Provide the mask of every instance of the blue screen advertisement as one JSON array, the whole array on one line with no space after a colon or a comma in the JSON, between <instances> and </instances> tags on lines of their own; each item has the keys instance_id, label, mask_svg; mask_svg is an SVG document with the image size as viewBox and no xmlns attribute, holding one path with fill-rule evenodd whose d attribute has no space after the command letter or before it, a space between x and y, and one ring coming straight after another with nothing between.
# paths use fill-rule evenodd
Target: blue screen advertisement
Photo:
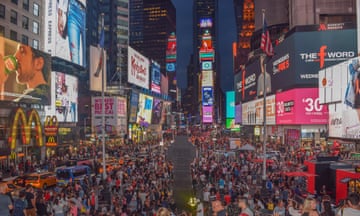
<instances>
[{"instance_id":1,"label":"blue screen advertisement","mask_svg":"<svg viewBox=\"0 0 360 216\"><path fill-rule=\"evenodd\" d=\"M235 118L235 92L233 91L227 91L226 94L226 118Z\"/></svg>"},{"instance_id":2,"label":"blue screen advertisement","mask_svg":"<svg viewBox=\"0 0 360 216\"><path fill-rule=\"evenodd\" d=\"M160 70L160 66L157 62L153 61L152 60L151 67L151 90L152 92L161 93L160 84L161 79Z\"/></svg>"},{"instance_id":3,"label":"blue screen advertisement","mask_svg":"<svg viewBox=\"0 0 360 216\"><path fill-rule=\"evenodd\" d=\"M203 87L202 90L202 96L203 106L212 106L213 104L213 88L211 87Z\"/></svg>"},{"instance_id":4,"label":"blue screen advertisement","mask_svg":"<svg viewBox=\"0 0 360 216\"><path fill-rule=\"evenodd\" d=\"M130 105L129 120L130 123L135 123L137 119L137 114L139 98L139 94L135 92L132 92L130 101Z\"/></svg>"}]
</instances>

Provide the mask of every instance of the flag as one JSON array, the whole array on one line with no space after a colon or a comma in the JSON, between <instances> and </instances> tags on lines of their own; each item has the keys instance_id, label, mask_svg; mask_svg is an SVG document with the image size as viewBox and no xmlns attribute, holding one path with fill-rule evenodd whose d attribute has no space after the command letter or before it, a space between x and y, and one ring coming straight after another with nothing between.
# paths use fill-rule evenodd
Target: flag
<instances>
[{"instance_id":1,"label":"flag","mask_svg":"<svg viewBox=\"0 0 360 216\"><path fill-rule=\"evenodd\" d=\"M100 52L101 52L98 63L96 71L94 75L95 77L99 77L99 75L103 68L103 63L104 53L103 55L104 51L103 52L104 44L104 28L102 28L100 35L99 44L98 44L100 48Z\"/></svg>"},{"instance_id":2,"label":"flag","mask_svg":"<svg viewBox=\"0 0 360 216\"><path fill-rule=\"evenodd\" d=\"M274 54L273 51L273 47L272 45L270 36L265 19L264 18L263 28L262 32L260 48L267 54L265 55L272 56Z\"/></svg>"}]
</instances>

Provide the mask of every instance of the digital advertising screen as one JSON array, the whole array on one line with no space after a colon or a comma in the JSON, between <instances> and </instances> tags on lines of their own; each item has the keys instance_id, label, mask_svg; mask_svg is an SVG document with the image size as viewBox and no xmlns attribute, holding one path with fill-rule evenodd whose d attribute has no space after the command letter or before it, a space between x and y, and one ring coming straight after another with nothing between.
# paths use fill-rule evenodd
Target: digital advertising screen
<instances>
[{"instance_id":1,"label":"digital advertising screen","mask_svg":"<svg viewBox=\"0 0 360 216\"><path fill-rule=\"evenodd\" d=\"M226 94L226 118L235 118L235 92L233 91L227 91Z\"/></svg>"},{"instance_id":2,"label":"digital advertising screen","mask_svg":"<svg viewBox=\"0 0 360 216\"><path fill-rule=\"evenodd\" d=\"M203 100L202 105L205 106L213 106L213 88L211 87L203 87L202 90L202 102Z\"/></svg>"},{"instance_id":3,"label":"digital advertising screen","mask_svg":"<svg viewBox=\"0 0 360 216\"><path fill-rule=\"evenodd\" d=\"M128 49L128 82L140 87L147 89L149 89L149 68L150 64L149 60L134 49L129 46Z\"/></svg>"},{"instance_id":4,"label":"digital advertising screen","mask_svg":"<svg viewBox=\"0 0 360 216\"><path fill-rule=\"evenodd\" d=\"M86 59L86 6L86 0L46 0L44 6L45 16L44 33L44 45L45 51L52 55L74 63L81 66L85 67L87 66Z\"/></svg>"},{"instance_id":5,"label":"digital advertising screen","mask_svg":"<svg viewBox=\"0 0 360 216\"><path fill-rule=\"evenodd\" d=\"M103 51L103 54L101 55L102 50L98 47L90 46L90 57L89 70L90 90L93 91L101 92L102 90L102 85L104 85L104 89L106 89L106 72L104 73L102 72L107 70L107 68L105 62L106 57L107 59L106 51Z\"/></svg>"},{"instance_id":6,"label":"digital advertising screen","mask_svg":"<svg viewBox=\"0 0 360 216\"><path fill-rule=\"evenodd\" d=\"M151 61L151 91L155 92L156 93L161 93L160 85L161 79L160 66L157 62L153 61Z\"/></svg>"},{"instance_id":7,"label":"digital advertising screen","mask_svg":"<svg viewBox=\"0 0 360 216\"><path fill-rule=\"evenodd\" d=\"M3 65L0 69L1 76L0 77L0 101L10 101L24 103L34 104L51 105L51 97L50 90L52 89L51 84L51 56L48 54L28 46L8 39L0 36L0 53L3 57Z\"/></svg>"},{"instance_id":8,"label":"digital advertising screen","mask_svg":"<svg viewBox=\"0 0 360 216\"><path fill-rule=\"evenodd\" d=\"M138 108L137 119L136 123L140 124L142 126L148 125L151 123L153 104L153 97L145 94L140 93L139 96L139 101ZM145 125L142 125L143 124Z\"/></svg>"},{"instance_id":9,"label":"digital advertising screen","mask_svg":"<svg viewBox=\"0 0 360 216\"><path fill-rule=\"evenodd\" d=\"M211 106L203 106L202 109L203 113L202 111L203 117L202 122L205 123L212 123L213 121L213 107Z\"/></svg>"},{"instance_id":10,"label":"digital advertising screen","mask_svg":"<svg viewBox=\"0 0 360 216\"><path fill-rule=\"evenodd\" d=\"M176 36L174 32L173 32L169 35L168 39L166 51L166 67L168 72L174 72L175 70L175 65L177 53L177 51Z\"/></svg>"},{"instance_id":11,"label":"digital advertising screen","mask_svg":"<svg viewBox=\"0 0 360 216\"><path fill-rule=\"evenodd\" d=\"M201 86L212 86L214 85L213 76L213 71L202 71L201 74Z\"/></svg>"},{"instance_id":12,"label":"digital advertising screen","mask_svg":"<svg viewBox=\"0 0 360 216\"><path fill-rule=\"evenodd\" d=\"M235 123L237 124L241 124L242 122L242 105L241 103L236 105L235 106Z\"/></svg>"},{"instance_id":13,"label":"digital advertising screen","mask_svg":"<svg viewBox=\"0 0 360 216\"><path fill-rule=\"evenodd\" d=\"M321 105L319 99L319 93L317 88L298 88L279 93L276 94L276 124L307 124L311 125L322 124L328 124L329 114L327 105Z\"/></svg>"},{"instance_id":14,"label":"digital advertising screen","mask_svg":"<svg viewBox=\"0 0 360 216\"><path fill-rule=\"evenodd\" d=\"M210 18L201 18L199 24L200 22L200 28L211 28L213 25L212 19Z\"/></svg>"},{"instance_id":15,"label":"digital advertising screen","mask_svg":"<svg viewBox=\"0 0 360 216\"><path fill-rule=\"evenodd\" d=\"M162 116L163 108L163 101L159 99L155 98L154 97L153 104L153 108L152 119L151 123L154 124L160 124Z\"/></svg>"},{"instance_id":16,"label":"digital advertising screen","mask_svg":"<svg viewBox=\"0 0 360 216\"><path fill-rule=\"evenodd\" d=\"M295 32L274 48L275 55L267 62L267 70L272 72L272 85L277 88L272 90L287 90L294 86L318 86L318 71L355 57L357 52L356 29L343 29L345 30L323 31L301 32Z\"/></svg>"},{"instance_id":17,"label":"digital advertising screen","mask_svg":"<svg viewBox=\"0 0 360 216\"><path fill-rule=\"evenodd\" d=\"M55 115L59 122L78 122L78 78L74 76L66 74L62 72L51 72L51 81L52 91L51 89L52 104L45 107L45 116L51 116Z\"/></svg>"},{"instance_id":18,"label":"digital advertising screen","mask_svg":"<svg viewBox=\"0 0 360 216\"><path fill-rule=\"evenodd\" d=\"M160 85L161 85L160 91L161 89L161 94L168 95L169 91L169 80L168 76L165 75L161 73L161 81Z\"/></svg>"},{"instance_id":19,"label":"digital advertising screen","mask_svg":"<svg viewBox=\"0 0 360 216\"><path fill-rule=\"evenodd\" d=\"M260 98L260 99L253 100L242 104L242 124L245 125L263 125L264 113L264 98ZM275 95L271 95L266 97L265 105L266 117L266 123L269 125L275 125L276 109L276 104Z\"/></svg>"},{"instance_id":20,"label":"digital advertising screen","mask_svg":"<svg viewBox=\"0 0 360 216\"><path fill-rule=\"evenodd\" d=\"M244 73L240 72L234 75L234 83L235 99L235 104L239 104L242 100L242 76L243 74Z\"/></svg>"},{"instance_id":21,"label":"digital advertising screen","mask_svg":"<svg viewBox=\"0 0 360 216\"><path fill-rule=\"evenodd\" d=\"M261 71L261 64L260 59L256 59L248 65L247 65L245 69L241 71L237 78L241 77L241 81L237 80L238 82L236 83L237 87L236 87L238 91L244 91L242 92L241 93L241 101L245 102L251 100L253 100L263 95L264 90L266 89L268 95L273 92L272 91L272 87L271 78L268 71L266 72L265 79L266 82L264 86L264 76Z\"/></svg>"},{"instance_id":22,"label":"digital advertising screen","mask_svg":"<svg viewBox=\"0 0 360 216\"><path fill-rule=\"evenodd\" d=\"M230 130L233 131L240 131L240 125L235 123L235 119L233 118L227 118L225 124L225 128Z\"/></svg>"},{"instance_id":23,"label":"digital advertising screen","mask_svg":"<svg viewBox=\"0 0 360 216\"><path fill-rule=\"evenodd\" d=\"M129 123L136 123L137 117L138 106L139 100L139 93L132 91L130 99L130 104L129 119Z\"/></svg>"}]
</instances>

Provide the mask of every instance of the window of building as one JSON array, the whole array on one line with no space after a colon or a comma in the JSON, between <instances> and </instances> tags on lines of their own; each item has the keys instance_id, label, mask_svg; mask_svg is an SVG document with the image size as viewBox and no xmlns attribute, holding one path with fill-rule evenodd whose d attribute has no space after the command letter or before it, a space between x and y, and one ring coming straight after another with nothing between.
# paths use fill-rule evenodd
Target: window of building
<instances>
[{"instance_id":1,"label":"window of building","mask_svg":"<svg viewBox=\"0 0 360 216\"><path fill-rule=\"evenodd\" d=\"M0 36L3 36L4 38L5 34L5 27L0 25Z\"/></svg>"},{"instance_id":2,"label":"window of building","mask_svg":"<svg viewBox=\"0 0 360 216\"><path fill-rule=\"evenodd\" d=\"M23 0L23 9L27 10L28 12L29 10L29 0Z\"/></svg>"},{"instance_id":3,"label":"window of building","mask_svg":"<svg viewBox=\"0 0 360 216\"><path fill-rule=\"evenodd\" d=\"M13 10L11 10L11 15L10 19L11 23L16 24L17 24L17 12Z\"/></svg>"},{"instance_id":4,"label":"window of building","mask_svg":"<svg viewBox=\"0 0 360 216\"><path fill-rule=\"evenodd\" d=\"M28 36L24 35L22 35L22 41L21 39L22 44L28 45Z\"/></svg>"},{"instance_id":5,"label":"window of building","mask_svg":"<svg viewBox=\"0 0 360 216\"><path fill-rule=\"evenodd\" d=\"M33 21L33 33L38 34L39 34L39 23L35 21Z\"/></svg>"},{"instance_id":6,"label":"window of building","mask_svg":"<svg viewBox=\"0 0 360 216\"><path fill-rule=\"evenodd\" d=\"M33 39L32 47L36 49L39 49L39 41L35 39Z\"/></svg>"},{"instance_id":7,"label":"window of building","mask_svg":"<svg viewBox=\"0 0 360 216\"><path fill-rule=\"evenodd\" d=\"M10 39L16 41L17 41L17 32L12 30L10 30Z\"/></svg>"},{"instance_id":8,"label":"window of building","mask_svg":"<svg viewBox=\"0 0 360 216\"><path fill-rule=\"evenodd\" d=\"M18 0L11 0L11 2L17 5L18 4Z\"/></svg>"},{"instance_id":9,"label":"window of building","mask_svg":"<svg viewBox=\"0 0 360 216\"><path fill-rule=\"evenodd\" d=\"M35 3L33 5L33 13L35 16L39 16L39 5Z\"/></svg>"},{"instance_id":10,"label":"window of building","mask_svg":"<svg viewBox=\"0 0 360 216\"><path fill-rule=\"evenodd\" d=\"M24 29L28 29L29 27L29 18L25 16L23 16L22 22L22 26Z\"/></svg>"},{"instance_id":11,"label":"window of building","mask_svg":"<svg viewBox=\"0 0 360 216\"><path fill-rule=\"evenodd\" d=\"M0 5L0 16L1 18L5 18L5 5L1 4Z\"/></svg>"}]
</instances>

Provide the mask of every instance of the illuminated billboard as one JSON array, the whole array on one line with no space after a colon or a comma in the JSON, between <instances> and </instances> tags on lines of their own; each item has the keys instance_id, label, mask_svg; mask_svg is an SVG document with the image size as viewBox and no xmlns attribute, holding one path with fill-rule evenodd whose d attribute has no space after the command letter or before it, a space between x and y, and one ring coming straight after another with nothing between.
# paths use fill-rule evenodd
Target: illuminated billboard
<instances>
[{"instance_id":1,"label":"illuminated billboard","mask_svg":"<svg viewBox=\"0 0 360 216\"><path fill-rule=\"evenodd\" d=\"M234 83L235 99L235 104L239 104L242 100L241 101L242 97L242 77L243 73L241 72L240 72L234 75Z\"/></svg>"},{"instance_id":2,"label":"illuminated billboard","mask_svg":"<svg viewBox=\"0 0 360 216\"><path fill-rule=\"evenodd\" d=\"M201 85L204 86L213 86L213 71L202 71L201 74Z\"/></svg>"},{"instance_id":3,"label":"illuminated billboard","mask_svg":"<svg viewBox=\"0 0 360 216\"><path fill-rule=\"evenodd\" d=\"M169 91L168 93L169 89L169 81L168 76L165 75L161 73L161 81L160 85L161 83L160 91L161 89L161 94L168 95Z\"/></svg>"},{"instance_id":4,"label":"illuminated billboard","mask_svg":"<svg viewBox=\"0 0 360 216\"><path fill-rule=\"evenodd\" d=\"M161 79L160 72L160 66L157 62L153 61L151 61L151 91L158 93L161 93L160 86Z\"/></svg>"},{"instance_id":5,"label":"illuminated billboard","mask_svg":"<svg viewBox=\"0 0 360 216\"><path fill-rule=\"evenodd\" d=\"M321 105L319 102L319 96L317 88L298 88L279 93L276 94L276 124L304 124L302 125L308 124L312 125L319 124L327 124L328 122L329 114L327 105Z\"/></svg>"},{"instance_id":6,"label":"illuminated billboard","mask_svg":"<svg viewBox=\"0 0 360 216\"><path fill-rule=\"evenodd\" d=\"M213 88L211 87L203 87L202 90L202 102L203 106L213 106Z\"/></svg>"},{"instance_id":7,"label":"illuminated billboard","mask_svg":"<svg viewBox=\"0 0 360 216\"><path fill-rule=\"evenodd\" d=\"M142 93L140 93L139 96L139 101L138 108L137 119L136 123L140 124L141 126L145 126L150 124L151 123L153 104L153 97Z\"/></svg>"},{"instance_id":8,"label":"illuminated billboard","mask_svg":"<svg viewBox=\"0 0 360 216\"><path fill-rule=\"evenodd\" d=\"M104 97L104 112L101 104L103 103L102 97L92 97L92 124L94 127L95 133L100 134L102 133L102 119L104 115L105 121L105 133L109 135L122 135L126 133L127 129L127 123L126 119L127 113L126 109L127 105L126 102L126 98L120 97Z\"/></svg>"},{"instance_id":9,"label":"illuminated billboard","mask_svg":"<svg viewBox=\"0 0 360 216\"><path fill-rule=\"evenodd\" d=\"M202 36L201 44L199 52L199 60L200 62L207 61L214 61L215 55L215 51L213 47L213 44L211 35L209 31L207 30L206 29L204 33Z\"/></svg>"},{"instance_id":10,"label":"illuminated billboard","mask_svg":"<svg viewBox=\"0 0 360 216\"><path fill-rule=\"evenodd\" d=\"M200 28L211 28L213 25L212 19L210 18L203 18L201 19L200 20Z\"/></svg>"},{"instance_id":11,"label":"illuminated billboard","mask_svg":"<svg viewBox=\"0 0 360 216\"><path fill-rule=\"evenodd\" d=\"M46 0L44 6L45 16L44 33L44 50L54 56L61 58L84 67L86 66L86 16L86 0Z\"/></svg>"},{"instance_id":12,"label":"illuminated billboard","mask_svg":"<svg viewBox=\"0 0 360 216\"><path fill-rule=\"evenodd\" d=\"M211 106L203 106L202 108L202 112L203 116L202 121L204 123L212 123L213 121L213 107Z\"/></svg>"},{"instance_id":13,"label":"illuminated billboard","mask_svg":"<svg viewBox=\"0 0 360 216\"><path fill-rule=\"evenodd\" d=\"M241 120L243 125L263 125L264 111L264 98L259 99L248 102L242 104L242 115ZM265 106L266 114L266 123L269 125L275 125L276 109L275 111L276 104L275 95L271 95L273 96L267 96L266 99L266 108Z\"/></svg>"},{"instance_id":14,"label":"illuminated billboard","mask_svg":"<svg viewBox=\"0 0 360 216\"><path fill-rule=\"evenodd\" d=\"M227 91L226 94L226 118L235 118L235 92L233 91Z\"/></svg>"},{"instance_id":15,"label":"illuminated billboard","mask_svg":"<svg viewBox=\"0 0 360 216\"><path fill-rule=\"evenodd\" d=\"M106 65L104 61L107 57L106 56L106 51L103 51L103 58L101 55L101 49L97 47L91 46L90 47L90 59L89 68L90 90L92 91L96 91L101 92L102 90L102 85L104 85L104 89L106 90L106 72L104 73L102 72L107 70ZM104 81L102 84L102 76L104 76Z\"/></svg>"},{"instance_id":16,"label":"illuminated billboard","mask_svg":"<svg viewBox=\"0 0 360 216\"><path fill-rule=\"evenodd\" d=\"M138 106L139 98L139 93L132 91L130 99L129 116L129 123L136 123L137 117Z\"/></svg>"},{"instance_id":17,"label":"illuminated billboard","mask_svg":"<svg viewBox=\"0 0 360 216\"><path fill-rule=\"evenodd\" d=\"M74 76L66 74L62 72L51 72L51 83L52 88L51 90L52 104L45 107L45 116L56 116L59 122L77 122L78 120L78 78Z\"/></svg>"},{"instance_id":18,"label":"illuminated billboard","mask_svg":"<svg viewBox=\"0 0 360 216\"><path fill-rule=\"evenodd\" d=\"M162 118L163 106L163 101L159 99L155 98L154 97L153 104L153 110L151 123L154 124L160 124Z\"/></svg>"},{"instance_id":19,"label":"illuminated billboard","mask_svg":"<svg viewBox=\"0 0 360 216\"><path fill-rule=\"evenodd\" d=\"M240 131L240 126L238 123L237 125L234 118L227 118L225 124L225 128L230 130L233 131Z\"/></svg>"},{"instance_id":20,"label":"illuminated billboard","mask_svg":"<svg viewBox=\"0 0 360 216\"><path fill-rule=\"evenodd\" d=\"M50 105L51 99L50 91L51 89L51 56L48 54L35 49L29 46L1 37L0 38L0 53L4 58L0 60L4 63L0 67L0 90L0 101L9 101L35 104Z\"/></svg>"},{"instance_id":21,"label":"illuminated billboard","mask_svg":"<svg viewBox=\"0 0 360 216\"><path fill-rule=\"evenodd\" d=\"M314 87L318 85L318 71L325 68L339 63L354 57L357 55L357 50L356 29L348 29L344 30L323 31L301 32L295 32L274 48L275 54L267 64L267 71L271 72L273 86L277 88L272 91L290 89L291 87L298 86Z\"/></svg>"},{"instance_id":22,"label":"illuminated billboard","mask_svg":"<svg viewBox=\"0 0 360 216\"><path fill-rule=\"evenodd\" d=\"M128 82L140 87L147 89L149 89L149 69L150 63L148 59L135 50L129 46L128 49Z\"/></svg>"},{"instance_id":23,"label":"illuminated billboard","mask_svg":"<svg viewBox=\"0 0 360 216\"><path fill-rule=\"evenodd\" d=\"M241 104L236 104L235 107L235 123L237 124L241 124L242 122L242 104L240 103Z\"/></svg>"},{"instance_id":24,"label":"illuminated billboard","mask_svg":"<svg viewBox=\"0 0 360 216\"><path fill-rule=\"evenodd\" d=\"M170 66L171 68L175 69L175 65L177 53L177 51L176 36L174 32L172 32L169 36L167 44L166 53L166 63L170 63L166 65L168 69L168 65L172 65ZM170 68L169 72L173 72L173 70L171 69Z\"/></svg>"}]
</instances>

